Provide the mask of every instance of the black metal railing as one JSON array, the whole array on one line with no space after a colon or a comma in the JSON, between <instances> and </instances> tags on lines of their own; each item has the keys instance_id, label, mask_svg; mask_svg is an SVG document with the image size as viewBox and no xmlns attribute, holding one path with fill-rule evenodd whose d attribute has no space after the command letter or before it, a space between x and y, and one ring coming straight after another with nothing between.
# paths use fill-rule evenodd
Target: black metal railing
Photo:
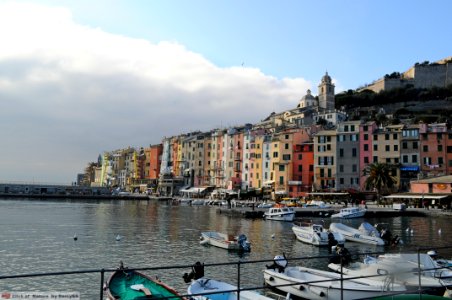
<instances>
[{"instance_id":1,"label":"black metal railing","mask_svg":"<svg viewBox=\"0 0 452 300\"><path fill-rule=\"evenodd\" d=\"M237 272L237 284L236 289L228 290L210 291L207 293L201 293L197 294L166 297L158 299L179 299L182 297L188 299L192 296L197 296L217 294L231 292L237 292L237 299L240 299L240 292L247 291L268 290L269 286L265 284L260 286L242 287L241 282L242 268L250 264L264 264L275 261L272 259L267 259L263 260L257 260L245 261L239 260L235 262L216 263L202 264L206 268L216 268L226 266L236 266ZM0 281L4 279L12 279L38 277L43 277L82 274L90 274L97 273L100 275L99 286L99 299L103 300L105 288L105 273L115 272L118 269L93 269L89 270L82 270L58 272L24 274L6 275L0 275ZM422 286L422 274L429 271L436 271L445 269L444 267L424 268L421 264L420 254L424 254L432 248L421 247L414 251L405 253L417 253L417 269L412 269L408 271L401 272L396 274L410 273L418 274L419 284L417 292L420 296L427 291ZM339 255L341 267L340 278L336 279L319 280L302 282L303 286L316 283L327 282L340 281L341 291L341 299L345 299L343 293L343 283L348 280L379 277L384 276L380 274L361 276L344 276L342 273L342 265L344 257ZM177 269L182 269L186 270L192 268L192 264L188 265L179 265L158 267L130 268L126 270L135 271L149 271ZM301 261L301 265L310 260L328 259L329 260L334 256L328 255L326 256L304 257L289 258L285 257L288 263ZM356 256L363 256L368 255L375 256L385 254L385 252L366 252L354 254ZM300 282L294 283L272 285L271 288L278 288L296 285L300 285ZM389 292L384 295L394 295L406 293L406 291L402 292ZM452 246L436 247L435 250L448 249L452 249Z\"/></svg>"}]
</instances>

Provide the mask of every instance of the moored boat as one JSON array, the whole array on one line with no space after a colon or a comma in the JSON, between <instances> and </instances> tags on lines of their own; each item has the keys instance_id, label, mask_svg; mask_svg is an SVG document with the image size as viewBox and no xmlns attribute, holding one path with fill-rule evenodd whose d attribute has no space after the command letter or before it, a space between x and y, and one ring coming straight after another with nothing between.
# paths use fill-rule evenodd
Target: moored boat
<instances>
[{"instance_id":1,"label":"moored boat","mask_svg":"<svg viewBox=\"0 0 452 300\"><path fill-rule=\"evenodd\" d=\"M201 232L201 239L200 244L206 244L210 245L229 250L244 251L251 251L251 245L246 236L246 235L242 234L235 236L213 231L206 232Z\"/></svg>"},{"instance_id":2,"label":"moored boat","mask_svg":"<svg viewBox=\"0 0 452 300\"><path fill-rule=\"evenodd\" d=\"M363 208L353 207L349 207L351 208L344 208L340 209L339 213L338 213L331 215L331 218L344 218L342 219L356 218L363 217L365 214L367 210Z\"/></svg>"},{"instance_id":3,"label":"moored boat","mask_svg":"<svg viewBox=\"0 0 452 300\"><path fill-rule=\"evenodd\" d=\"M276 266L268 266L264 273L264 279L266 284L284 292L306 299L364 299L392 294L405 292L406 288L402 285L390 282L391 281L384 282L361 278L354 278L336 273L298 266L291 267L287 267L287 261L278 255L275 259Z\"/></svg>"},{"instance_id":4,"label":"moored boat","mask_svg":"<svg viewBox=\"0 0 452 300\"><path fill-rule=\"evenodd\" d=\"M360 229L354 228L341 223L331 223L329 229L330 231L342 234L346 240L356 242L374 245L384 246L385 244L384 240L379 237L378 231L372 231L368 234L369 231L364 230L367 226L360 227ZM369 223L365 223L372 227Z\"/></svg>"},{"instance_id":5,"label":"moored boat","mask_svg":"<svg viewBox=\"0 0 452 300\"><path fill-rule=\"evenodd\" d=\"M346 275L353 276L371 276L375 280L385 281L390 276L394 282L404 284L409 291L417 291L421 288L424 293L436 295L443 295L445 291L447 283L435 277L434 265L429 263L427 259L432 259L427 255L421 256L421 261L419 265L417 262L417 254L388 254L382 255L377 258L371 257L366 257L364 262L353 262L346 265L341 265L337 263L330 263L327 267L336 272L341 272ZM418 272L418 266L425 270Z\"/></svg>"},{"instance_id":6,"label":"moored boat","mask_svg":"<svg viewBox=\"0 0 452 300\"><path fill-rule=\"evenodd\" d=\"M190 295L190 300L236 300L240 299L245 300L269 300L273 299L262 295L254 291L238 291L237 287L225 282L204 277L204 265L197 261L192 267L191 273L184 273L183 278L185 283L190 283L187 289L187 294Z\"/></svg>"},{"instance_id":7,"label":"moored boat","mask_svg":"<svg viewBox=\"0 0 452 300\"><path fill-rule=\"evenodd\" d=\"M268 220L283 221L291 222L294 220L295 216L295 212L293 208L282 205L276 205L273 207L269 208L267 212L264 213L264 219Z\"/></svg>"},{"instance_id":8,"label":"moored boat","mask_svg":"<svg viewBox=\"0 0 452 300\"><path fill-rule=\"evenodd\" d=\"M333 246L331 239L333 238L335 240L335 244L343 244L345 241L344 237L339 233L329 232L324 229L323 225L310 222L304 222L302 223L295 224L292 226L292 230L298 240L306 243L318 246Z\"/></svg>"},{"instance_id":9,"label":"moored boat","mask_svg":"<svg viewBox=\"0 0 452 300\"><path fill-rule=\"evenodd\" d=\"M137 271L124 268L122 264L109 278L106 284L106 291L108 299L112 300L115 299L127 300L138 299L186 299L173 288L158 280Z\"/></svg>"},{"instance_id":10,"label":"moored boat","mask_svg":"<svg viewBox=\"0 0 452 300\"><path fill-rule=\"evenodd\" d=\"M192 281L187 290L187 294L190 295L190 299L199 300L239 300L237 299L246 300L272 300L273 298L268 297L261 294L255 291L242 291L238 292L236 286L230 284L225 282L207 278L204 277L199 279ZM213 292L216 294L208 294ZM196 295L201 294L203 295Z\"/></svg>"}]
</instances>

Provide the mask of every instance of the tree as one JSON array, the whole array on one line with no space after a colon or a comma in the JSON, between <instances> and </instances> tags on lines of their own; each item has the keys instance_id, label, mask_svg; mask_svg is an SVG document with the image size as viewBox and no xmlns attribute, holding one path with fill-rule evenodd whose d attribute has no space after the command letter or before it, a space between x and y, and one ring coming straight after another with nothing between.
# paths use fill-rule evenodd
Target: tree
<instances>
[{"instance_id":1,"label":"tree","mask_svg":"<svg viewBox=\"0 0 452 300\"><path fill-rule=\"evenodd\" d=\"M397 181L391 174L392 170L396 167L394 165L383 163L373 163L366 166L363 171L363 175L368 177L365 182L366 189L375 189L377 192L377 197L379 200L382 189L386 187L389 188L393 187Z\"/></svg>"},{"instance_id":2,"label":"tree","mask_svg":"<svg viewBox=\"0 0 452 300\"><path fill-rule=\"evenodd\" d=\"M94 181L95 173L95 169L98 165L98 164L94 162L89 162L85 169L82 185L83 186L90 186L92 181Z\"/></svg>"}]
</instances>

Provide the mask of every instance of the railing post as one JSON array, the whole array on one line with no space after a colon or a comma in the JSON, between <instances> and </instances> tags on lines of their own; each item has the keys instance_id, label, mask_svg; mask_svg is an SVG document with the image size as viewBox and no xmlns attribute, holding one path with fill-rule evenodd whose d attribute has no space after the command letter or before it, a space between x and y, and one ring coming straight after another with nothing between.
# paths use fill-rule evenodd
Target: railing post
<instances>
[{"instance_id":1,"label":"railing post","mask_svg":"<svg viewBox=\"0 0 452 300\"><path fill-rule=\"evenodd\" d=\"M100 290L100 300L103 300L103 296L104 284L104 271L105 273L104 269L101 269L101 275Z\"/></svg>"},{"instance_id":2,"label":"railing post","mask_svg":"<svg viewBox=\"0 0 452 300\"><path fill-rule=\"evenodd\" d=\"M420 251L421 251L419 247L417 251L418 263L418 273L419 287L418 289L419 295L420 298L422 293L422 289L421 274L420 257Z\"/></svg>"},{"instance_id":3,"label":"railing post","mask_svg":"<svg viewBox=\"0 0 452 300\"><path fill-rule=\"evenodd\" d=\"M340 257L340 266L341 270L340 273L340 277L341 293L341 300L345 299L343 297L343 256L341 252Z\"/></svg>"},{"instance_id":4,"label":"railing post","mask_svg":"<svg viewBox=\"0 0 452 300\"><path fill-rule=\"evenodd\" d=\"M240 277L242 276L240 276L241 262L239 258L238 265L238 270L237 287L237 299L240 299L240 288L241 290L240 283L240 279L241 281Z\"/></svg>"}]
</instances>

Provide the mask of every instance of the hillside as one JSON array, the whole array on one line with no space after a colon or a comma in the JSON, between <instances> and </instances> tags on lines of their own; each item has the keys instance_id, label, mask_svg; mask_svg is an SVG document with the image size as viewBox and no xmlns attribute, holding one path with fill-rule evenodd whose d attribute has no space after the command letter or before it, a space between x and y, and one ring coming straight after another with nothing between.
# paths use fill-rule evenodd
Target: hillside
<instances>
[{"instance_id":1,"label":"hillside","mask_svg":"<svg viewBox=\"0 0 452 300\"><path fill-rule=\"evenodd\" d=\"M362 117L362 112L369 112L377 108L383 108L384 112L388 114L393 114L395 118L405 119L408 118L416 121L420 120L434 122L439 121L443 122L450 118L452 114L452 84L445 88L434 87L430 89L415 88L412 86L408 86L401 88L397 88L387 91L381 91L378 93L368 90L359 92L351 90L336 95L336 108L344 109L354 118Z\"/></svg>"}]
</instances>

